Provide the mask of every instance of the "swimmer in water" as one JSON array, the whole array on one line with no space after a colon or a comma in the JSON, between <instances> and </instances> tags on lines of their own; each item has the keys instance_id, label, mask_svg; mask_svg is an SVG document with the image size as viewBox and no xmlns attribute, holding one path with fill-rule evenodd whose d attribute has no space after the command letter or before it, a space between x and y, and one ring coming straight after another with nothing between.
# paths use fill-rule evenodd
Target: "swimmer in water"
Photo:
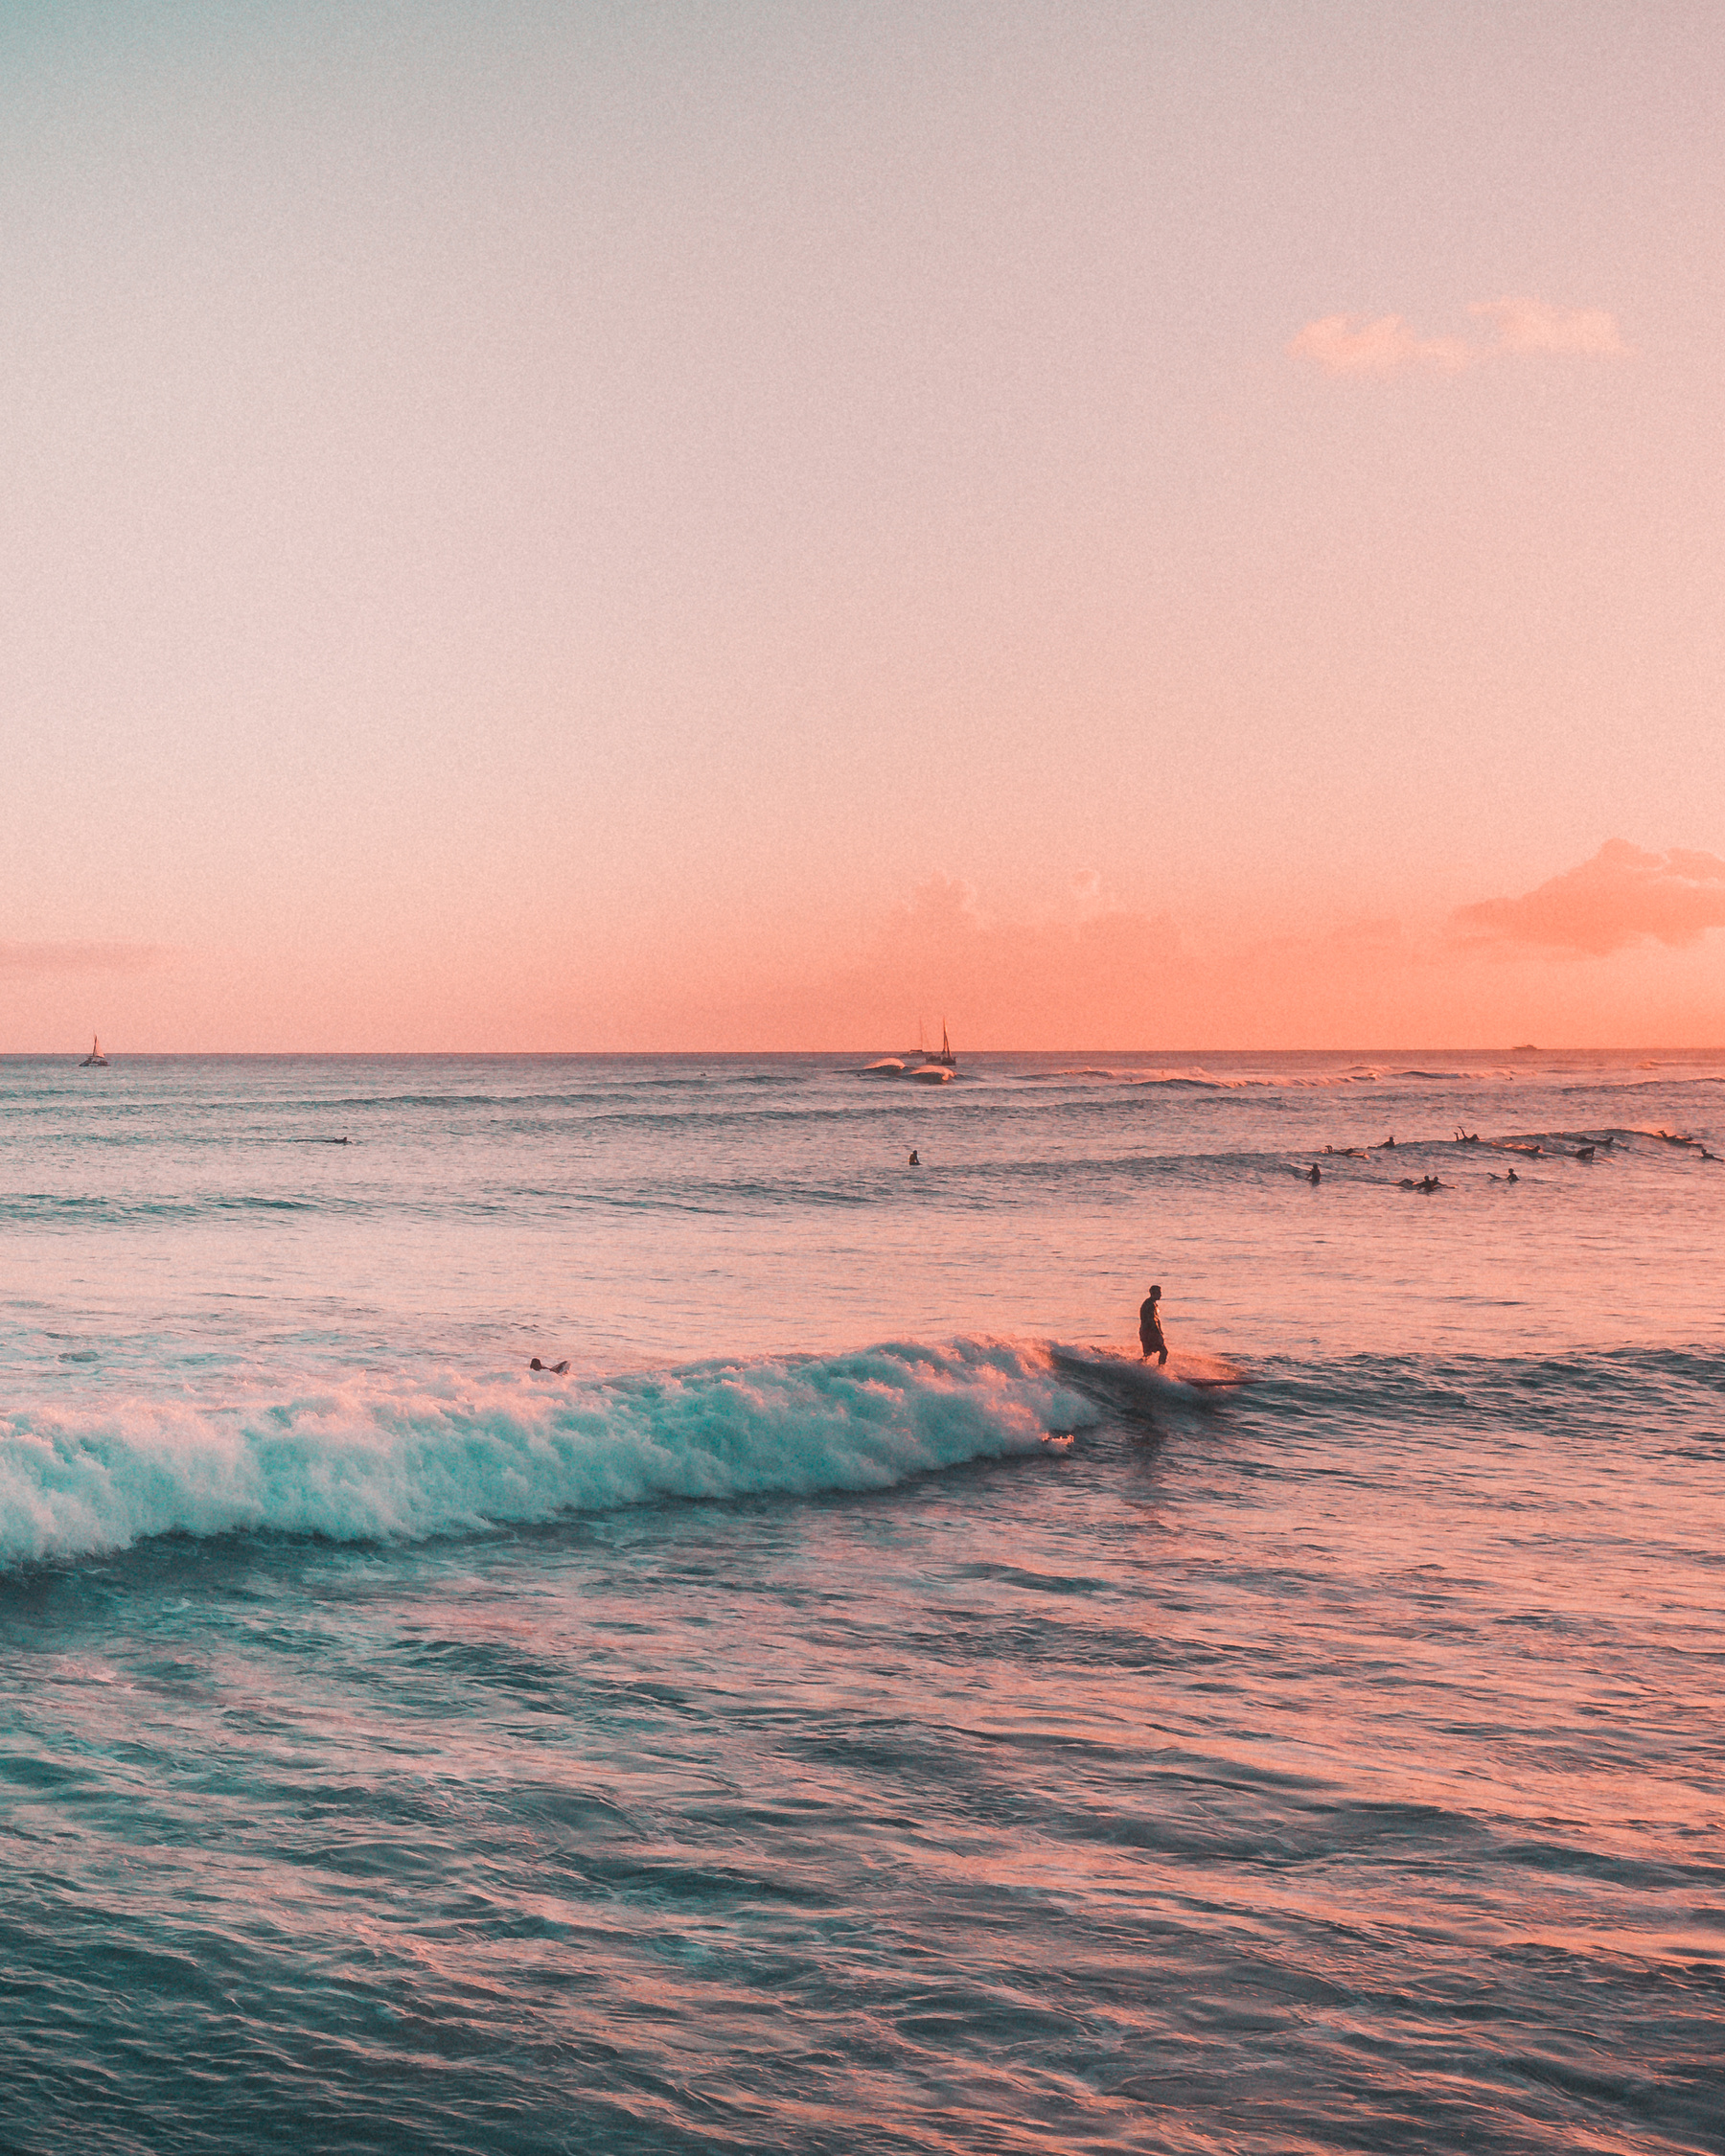
<instances>
[{"instance_id":1,"label":"swimmer in water","mask_svg":"<svg viewBox=\"0 0 1725 2156\"><path fill-rule=\"evenodd\" d=\"M913 1149L908 1156L908 1166L916 1167L920 1166L919 1153Z\"/></svg>"},{"instance_id":2,"label":"swimmer in water","mask_svg":"<svg viewBox=\"0 0 1725 2156\"><path fill-rule=\"evenodd\" d=\"M1317 1186L1322 1182L1322 1176L1320 1168L1317 1164L1313 1162L1306 1179L1312 1185Z\"/></svg>"},{"instance_id":3,"label":"swimmer in water","mask_svg":"<svg viewBox=\"0 0 1725 2156\"><path fill-rule=\"evenodd\" d=\"M1154 1352L1161 1367L1168 1361L1168 1350L1161 1326L1158 1306L1162 1294L1161 1285L1152 1285L1147 1297L1140 1307L1139 1319L1139 1336L1143 1361L1148 1362Z\"/></svg>"},{"instance_id":4,"label":"swimmer in water","mask_svg":"<svg viewBox=\"0 0 1725 2156\"><path fill-rule=\"evenodd\" d=\"M569 1364L566 1359L549 1366L537 1356L531 1359L529 1366L531 1371L561 1375L568 1373Z\"/></svg>"}]
</instances>

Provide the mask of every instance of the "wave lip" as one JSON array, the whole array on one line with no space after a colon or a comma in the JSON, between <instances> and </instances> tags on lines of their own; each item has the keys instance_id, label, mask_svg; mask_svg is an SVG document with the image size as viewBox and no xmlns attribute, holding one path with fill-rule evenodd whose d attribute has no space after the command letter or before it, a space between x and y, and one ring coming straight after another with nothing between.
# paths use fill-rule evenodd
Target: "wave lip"
<instances>
[{"instance_id":1,"label":"wave lip","mask_svg":"<svg viewBox=\"0 0 1725 2156\"><path fill-rule=\"evenodd\" d=\"M414 1539L654 1501L885 1489L926 1471L1038 1449L1042 1436L1093 1420L1093 1411L1057 1382L1045 1352L1025 1342L965 1339L938 1345L888 1343L844 1355L702 1365L590 1383L499 1375L472 1382L450 1370L348 1381L217 1408L139 1399L77 1412L22 1409L0 1415L0 1565L96 1554L154 1535L264 1529L340 1540Z\"/></svg>"}]
</instances>

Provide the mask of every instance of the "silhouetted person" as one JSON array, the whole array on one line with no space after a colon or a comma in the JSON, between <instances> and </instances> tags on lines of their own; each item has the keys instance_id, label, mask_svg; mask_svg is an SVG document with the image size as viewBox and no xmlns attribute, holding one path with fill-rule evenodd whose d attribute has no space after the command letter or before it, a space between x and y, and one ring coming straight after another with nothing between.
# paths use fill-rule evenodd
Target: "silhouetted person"
<instances>
[{"instance_id":1,"label":"silhouetted person","mask_svg":"<svg viewBox=\"0 0 1725 2156\"><path fill-rule=\"evenodd\" d=\"M568 1360L564 1360L553 1365L545 1365L538 1356L530 1360L530 1370L546 1374L564 1375L567 1373L569 1366Z\"/></svg>"},{"instance_id":2,"label":"silhouetted person","mask_svg":"<svg viewBox=\"0 0 1725 2156\"><path fill-rule=\"evenodd\" d=\"M1321 1170L1315 1162L1310 1169L1307 1179L1311 1184L1315 1186L1321 1183L1322 1180Z\"/></svg>"},{"instance_id":3,"label":"silhouetted person","mask_svg":"<svg viewBox=\"0 0 1725 2156\"><path fill-rule=\"evenodd\" d=\"M913 1149L909 1154L908 1164L912 1167L920 1166L919 1153Z\"/></svg>"},{"instance_id":4,"label":"silhouetted person","mask_svg":"<svg viewBox=\"0 0 1725 2156\"><path fill-rule=\"evenodd\" d=\"M1157 1306L1162 1296L1161 1285L1152 1285L1139 1312L1139 1336L1143 1360L1147 1363L1154 1352L1160 1367L1168 1360L1168 1350L1162 1329Z\"/></svg>"}]
</instances>

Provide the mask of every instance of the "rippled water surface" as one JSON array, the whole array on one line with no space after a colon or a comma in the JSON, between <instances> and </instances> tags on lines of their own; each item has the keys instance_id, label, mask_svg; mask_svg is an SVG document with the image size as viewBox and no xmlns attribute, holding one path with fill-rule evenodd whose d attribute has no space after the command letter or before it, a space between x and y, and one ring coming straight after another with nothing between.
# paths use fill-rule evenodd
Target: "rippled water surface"
<instances>
[{"instance_id":1,"label":"rippled water surface","mask_svg":"<svg viewBox=\"0 0 1725 2156\"><path fill-rule=\"evenodd\" d=\"M839 1059L144 1060L102 1072L0 1063L0 2145L9 2150L1715 2150L1725 2145L1725 1067L1706 1057L979 1059L941 1089L862 1078ZM1252 1382L1208 1395L1111 1364L1154 1276L1174 1345L1237 1358Z\"/></svg>"}]
</instances>

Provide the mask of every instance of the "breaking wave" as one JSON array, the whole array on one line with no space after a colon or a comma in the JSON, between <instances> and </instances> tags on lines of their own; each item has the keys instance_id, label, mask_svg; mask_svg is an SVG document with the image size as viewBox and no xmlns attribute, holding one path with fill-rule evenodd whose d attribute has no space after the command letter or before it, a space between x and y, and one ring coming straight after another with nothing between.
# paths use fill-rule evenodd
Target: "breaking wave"
<instances>
[{"instance_id":1,"label":"breaking wave","mask_svg":"<svg viewBox=\"0 0 1725 2156\"><path fill-rule=\"evenodd\" d=\"M698 1365L603 1381L503 1374L474 1381L448 1368L387 1379L367 1376L218 1407L134 1398L79 1410L13 1408L0 1416L0 1565L112 1551L147 1536L267 1530L340 1540L412 1539L661 1500L885 1489L925 1472L1036 1449L1049 1431L1070 1431L1094 1419L1094 1411L1056 1381L1045 1352L1027 1343L965 1339L939 1345L889 1343L844 1355Z\"/></svg>"}]
</instances>

